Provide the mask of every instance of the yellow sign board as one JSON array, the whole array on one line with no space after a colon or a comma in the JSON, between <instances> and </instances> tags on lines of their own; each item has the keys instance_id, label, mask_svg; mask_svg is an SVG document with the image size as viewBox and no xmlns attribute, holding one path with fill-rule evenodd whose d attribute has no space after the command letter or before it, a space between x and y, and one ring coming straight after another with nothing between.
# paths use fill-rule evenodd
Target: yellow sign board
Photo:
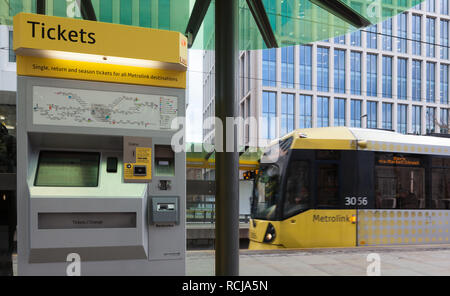
<instances>
[{"instance_id":1,"label":"yellow sign board","mask_svg":"<svg viewBox=\"0 0 450 296\"><path fill-rule=\"evenodd\" d=\"M185 36L177 32L82 20L25 13L19 13L14 18L14 49L17 55L17 71L18 75L100 81L181 88L185 88L186 84L187 54L187 41Z\"/></svg>"}]
</instances>

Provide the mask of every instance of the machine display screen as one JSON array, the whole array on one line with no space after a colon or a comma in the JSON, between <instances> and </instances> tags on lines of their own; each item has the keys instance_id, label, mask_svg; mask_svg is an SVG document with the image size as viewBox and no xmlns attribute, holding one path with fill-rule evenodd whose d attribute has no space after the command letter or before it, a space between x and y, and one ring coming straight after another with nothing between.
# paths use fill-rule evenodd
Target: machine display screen
<instances>
[{"instance_id":1,"label":"machine display screen","mask_svg":"<svg viewBox=\"0 0 450 296\"><path fill-rule=\"evenodd\" d=\"M98 182L100 157L100 153L92 152L78 152L56 151L41 151L39 157L38 166L34 184L36 186L61 187L98 187Z\"/></svg>"}]
</instances>

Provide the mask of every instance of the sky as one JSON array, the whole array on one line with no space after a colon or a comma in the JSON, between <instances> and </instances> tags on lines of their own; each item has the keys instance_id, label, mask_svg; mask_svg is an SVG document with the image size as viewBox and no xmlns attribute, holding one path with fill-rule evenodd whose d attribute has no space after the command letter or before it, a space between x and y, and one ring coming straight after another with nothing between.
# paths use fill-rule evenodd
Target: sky
<instances>
[{"instance_id":1,"label":"sky","mask_svg":"<svg viewBox=\"0 0 450 296\"><path fill-rule=\"evenodd\" d=\"M201 50L190 49L188 59L189 59L188 74L187 94L189 97L189 104L186 110L186 142L202 142L202 138L203 104L203 63L203 51Z\"/></svg>"}]
</instances>

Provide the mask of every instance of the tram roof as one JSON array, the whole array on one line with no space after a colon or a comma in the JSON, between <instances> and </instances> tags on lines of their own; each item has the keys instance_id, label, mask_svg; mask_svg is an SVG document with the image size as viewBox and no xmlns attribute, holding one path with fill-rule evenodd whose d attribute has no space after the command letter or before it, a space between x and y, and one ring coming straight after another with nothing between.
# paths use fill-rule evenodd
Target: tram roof
<instances>
[{"instance_id":1,"label":"tram roof","mask_svg":"<svg viewBox=\"0 0 450 296\"><path fill-rule=\"evenodd\" d=\"M209 144L203 143L187 143L186 150L186 168L204 168L215 169L215 153L214 146ZM239 150L239 170L256 170L259 166L259 161L261 157L262 153L262 148L252 147L241 147Z\"/></svg>"},{"instance_id":2,"label":"tram roof","mask_svg":"<svg viewBox=\"0 0 450 296\"><path fill-rule=\"evenodd\" d=\"M340 127L327 127L323 128L298 129L281 138L285 139L293 136L294 140L290 149L324 149L347 150L355 150L372 151L405 153L426 154L450 156L450 138L437 137L433 136L407 135L391 131L384 130Z\"/></svg>"}]
</instances>

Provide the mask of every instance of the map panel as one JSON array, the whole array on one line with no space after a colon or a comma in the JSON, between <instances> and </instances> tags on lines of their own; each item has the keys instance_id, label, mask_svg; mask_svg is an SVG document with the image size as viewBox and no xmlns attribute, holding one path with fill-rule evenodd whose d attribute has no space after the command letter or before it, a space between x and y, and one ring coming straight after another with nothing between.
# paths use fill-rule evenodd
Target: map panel
<instances>
[{"instance_id":1,"label":"map panel","mask_svg":"<svg viewBox=\"0 0 450 296\"><path fill-rule=\"evenodd\" d=\"M178 112L177 97L142 94L89 90L33 86L33 123L40 125L74 126L87 127L114 128L137 129L160 130L169 130L173 119L177 116Z\"/></svg>"}]
</instances>

